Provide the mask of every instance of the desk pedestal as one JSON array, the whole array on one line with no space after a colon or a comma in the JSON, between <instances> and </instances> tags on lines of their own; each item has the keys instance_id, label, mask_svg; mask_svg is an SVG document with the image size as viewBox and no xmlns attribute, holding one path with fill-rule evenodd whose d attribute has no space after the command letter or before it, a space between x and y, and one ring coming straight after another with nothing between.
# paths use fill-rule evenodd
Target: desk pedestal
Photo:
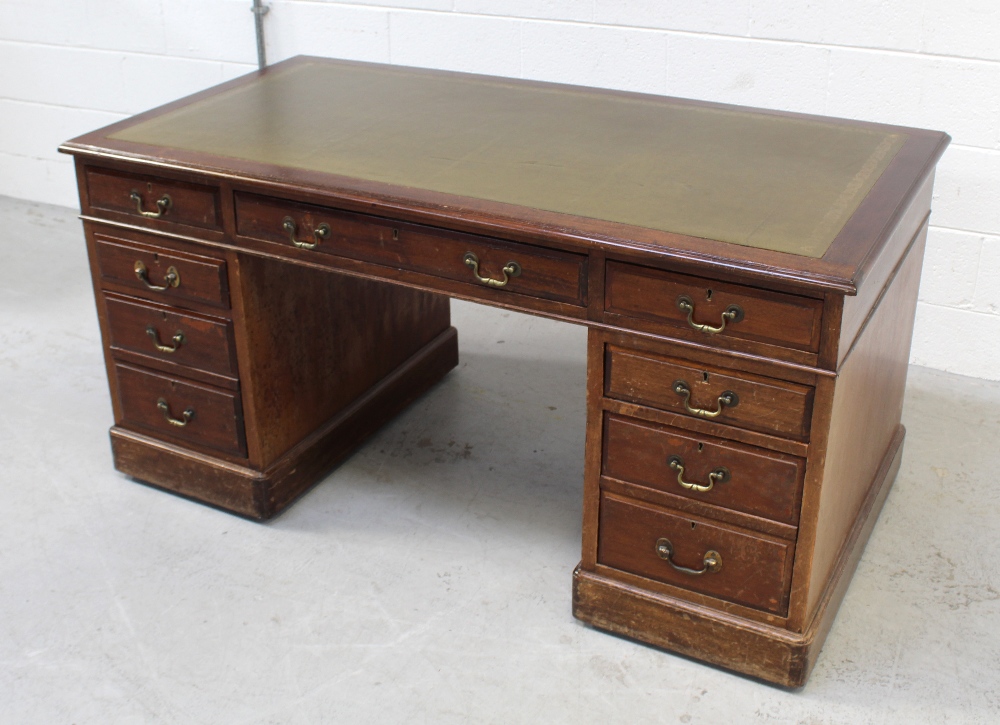
<instances>
[{"instance_id":1,"label":"desk pedestal","mask_svg":"<svg viewBox=\"0 0 1000 725\"><path fill-rule=\"evenodd\" d=\"M451 326L448 297L380 282L87 222L86 229L116 421L110 433L116 468L136 479L253 519L266 519L280 512L379 428L441 379L458 362L457 333ZM186 296L169 296L171 269Z\"/></svg>"}]
</instances>

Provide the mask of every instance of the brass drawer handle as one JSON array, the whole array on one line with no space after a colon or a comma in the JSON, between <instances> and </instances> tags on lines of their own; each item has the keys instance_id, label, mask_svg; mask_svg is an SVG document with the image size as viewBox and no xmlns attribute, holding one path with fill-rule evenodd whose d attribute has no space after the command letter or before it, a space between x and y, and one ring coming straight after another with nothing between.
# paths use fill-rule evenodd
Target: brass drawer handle
<instances>
[{"instance_id":1,"label":"brass drawer handle","mask_svg":"<svg viewBox=\"0 0 1000 725\"><path fill-rule=\"evenodd\" d=\"M161 286L155 285L150 282L148 275L148 269L142 261L137 261L133 264L136 277L145 284L148 289L156 291L164 291L171 287L177 288L180 284L180 278L178 270L173 266L168 267L164 280L165 284Z\"/></svg>"},{"instance_id":2,"label":"brass drawer handle","mask_svg":"<svg viewBox=\"0 0 1000 725\"><path fill-rule=\"evenodd\" d=\"M165 345L160 342L157 329L151 325L147 325L146 332L152 340L155 347L158 351L166 353L173 353L177 351L184 342L185 338L182 331L177 331L172 339L172 345Z\"/></svg>"},{"instance_id":3,"label":"brass drawer handle","mask_svg":"<svg viewBox=\"0 0 1000 725\"><path fill-rule=\"evenodd\" d=\"M706 492L711 491L716 483L725 483L729 481L731 477L729 470L723 466L718 466L709 473L708 480L708 484L700 484L684 481L683 477L685 470L682 459L676 455L672 455L668 460L668 465L672 470L677 472L677 481L684 489L700 492Z\"/></svg>"},{"instance_id":4,"label":"brass drawer handle","mask_svg":"<svg viewBox=\"0 0 1000 725\"><path fill-rule=\"evenodd\" d=\"M682 295L677 298L676 304L679 309L687 314L687 322L693 329L710 334L716 334L722 332L728 323L737 323L744 319L744 311L738 304L732 304L728 306L721 316L722 324L716 327L706 324L696 323L693 318L695 307L692 298L687 295Z\"/></svg>"},{"instance_id":5,"label":"brass drawer handle","mask_svg":"<svg viewBox=\"0 0 1000 725\"><path fill-rule=\"evenodd\" d=\"M325 239L331 234L331 227L326 223L321 223L313 231L314 242L308 242L297 239L296 234L296 223L292 217L284 217L282 225L284 231L289 235L289 239L295 247L306 249L314 249Z\"/></svg>"},{"instance_id":6,"label":"brass drawer handle","mask_svg":"<svg viewBox=\"0 0 1000 725\"><path fill-rule=\"evenodd\" d=\"M157 211L148 211L143 209L143 196L137 191L133 190L130 194L130 200L134 202L138 213L143 216L149 218L159 218L165 215L172 204L171 196L164 194L156 203Z\"/></svg>"},{"instance_id":7,"label":"brass drawer handle","mask_svg":"<svg viewBox=\"0 0 1000 725\"><path fill-rule=\"evenodd\" d=\"M703 567L700 569L693 569L681 566L672 561L673 547L670 541L664 537L657 540L655 549L658 556L669 563L674 569L680 572L691 575L701 575L707 573L718 573L722 567L722 558L719 552L712 550L706 551L703 557Z\"/></svg>"},{"instance_id":8,"label":"brass drawer handle","mask_svg":"<svg viewBox=\"0 0 1000 725\"><path fill-rule=\"evenodd\" d=\"M495 288L501 288L506 286L511 278L520 276L522 270L520 265L514 261L510 261L502 268L503 279L501 280L481 276L479 273L479 261L477 255L472 252L468 252L464 255L463 262L472 269L473 274L477 281L488 286Z\"/></svg>"},{"instance_id":9,"label":"brass drawer handle","mask_svg":"<svg viewBox=\"0 0 1000 725\"><path fill-rule=\"evenodd\" d=\"M173 418L170 412L169 405L165 399L161 397L157 402L157 407L163 414L166 421L173 426L181 427L185 427L195 415L194 411L191 407L182 412L182 419Z\"/></svg>"},{"instance_id":10,"label":"brass drawer handle","mask_svg":"<svg viewBox=\"0 0 1000 725\"><path fill-rule=\"evenodd\" d=\"M737 394L731 391L725 391L717 398L718 406L714 412L706 409L692 407L690 404L691 390L688 384L685 381L679 380L674 382L672 388L675 393L683 398L685 409L690 413L699 417L713 419L721 415L725 407L734 407L738 405L739 401Z\"/></svg>"}]
</instances>

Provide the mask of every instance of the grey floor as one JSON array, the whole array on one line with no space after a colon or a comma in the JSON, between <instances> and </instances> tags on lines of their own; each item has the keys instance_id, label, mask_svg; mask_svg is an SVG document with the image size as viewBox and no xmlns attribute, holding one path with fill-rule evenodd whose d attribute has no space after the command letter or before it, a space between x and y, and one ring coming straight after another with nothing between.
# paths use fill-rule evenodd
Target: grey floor
<instances>
[{"instance_id":1,"label":"grey floor","mask_svg":"<svg viewBox=\"0 0 1000 725\"><path fill-rule=\"evenodd\" d=\"M911 367L904 416L909 432L901 471L808 686L789 692L592 630L570 616L570 574L579 557L586 333L582 328L463 303L452 303L461 343L461 366L277 520L260 525L133 483L112 469L107 434L112 419L80 226L71 210L0 199L0 706L0 723L504 723L1000 723L1000 501L1000 385Z\"/></svg>"}]
</instances>

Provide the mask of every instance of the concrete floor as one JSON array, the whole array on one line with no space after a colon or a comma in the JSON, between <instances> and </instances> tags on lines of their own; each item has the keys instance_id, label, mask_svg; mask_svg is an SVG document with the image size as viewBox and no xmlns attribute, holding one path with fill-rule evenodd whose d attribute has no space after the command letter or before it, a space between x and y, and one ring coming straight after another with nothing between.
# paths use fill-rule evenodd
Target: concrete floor
<instances>
[{"instance_id":1,"label":"concrete floor","mask_svg":"<svg viewBox=\"0 0 1000 725\"><path fill-rule=\"evenodd\" d=\"M70 209L0 199L0 484L4 514L0 532L0 723L437 723L1000 723L1000 489L995 485L1000 459L1000 385L911 367L904 417L909 432L902 469L808 686L792 693L592 630L570 616L570 574L579 558L584 420L585 329L455 301L452 312L461 340L461 366L276 521L260 525L133 483L112 469L107 434L112 418L80 226Z\"/></svg>"}]
</instances>

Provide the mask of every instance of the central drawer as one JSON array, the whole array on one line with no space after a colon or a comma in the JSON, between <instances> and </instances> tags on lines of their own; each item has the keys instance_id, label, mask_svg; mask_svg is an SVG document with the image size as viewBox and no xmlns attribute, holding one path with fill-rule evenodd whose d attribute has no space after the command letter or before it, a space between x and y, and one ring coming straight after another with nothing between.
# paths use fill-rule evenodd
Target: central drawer
<instances>
[{"instance_id":1,"label":"central drawer","mask_svg":"<svg viewBox=\"0 0 1000 725\"><path fill-rule=\"evenodd\" d=\"M587 256L415 224L403 223L379 217L239 192L235 196L237 233L241 236L266 242L312 250L318 253L350 258L466 283L474 287L536 297L581 306L585 305L586 296Z\"/></svg>"}]
</instances>

